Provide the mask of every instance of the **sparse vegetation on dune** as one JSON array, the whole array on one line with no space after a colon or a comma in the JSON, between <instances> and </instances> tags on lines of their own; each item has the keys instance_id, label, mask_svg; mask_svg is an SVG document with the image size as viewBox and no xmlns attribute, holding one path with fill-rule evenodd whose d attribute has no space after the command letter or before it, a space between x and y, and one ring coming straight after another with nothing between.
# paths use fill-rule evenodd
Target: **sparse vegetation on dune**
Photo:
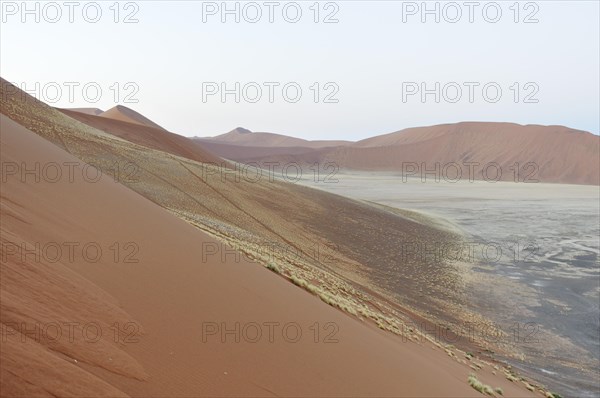
<instances>
[{"instance_id":1,"label":"sparse vegetation on dune","mask_svg":"<svg viewBox=\"0 0 600 398\"><path fill-rule=\"evenodd\" d=\"M495 393L493 388L488 385L484 384L478 380L475 374L470 374L468 378L468 382L471 387L480 392L487 395L495 396Z\"/></svg>"},{"instance_id":2,"label":"sparse vegetation on dune","mask_svg":"<svg viewBox=\"0 0 600 398\"><path fill-rule=\"evenodd\" d=\"M271 262L266 265L266 268L276 273L281 273L281 271L279 267L275 263Z\"/></svg>"},{"instance_id":3,"label":"sparse vegetation on dune","mask_svg":"<svg viewBox=\"0 0 600 398\"><path fill-rule=\"evenodd\" d=\"M530 391L535 391L535 387L528 383L529 382L523 381L524 384L526 388Z\"/></svg>"}]
</instances>

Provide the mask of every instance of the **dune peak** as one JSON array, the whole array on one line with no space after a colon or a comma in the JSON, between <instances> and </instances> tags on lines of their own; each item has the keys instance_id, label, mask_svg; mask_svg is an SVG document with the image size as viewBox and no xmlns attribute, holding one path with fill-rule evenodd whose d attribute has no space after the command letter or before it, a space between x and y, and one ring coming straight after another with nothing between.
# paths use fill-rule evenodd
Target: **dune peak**
<instances>
[{"instance_id":1,"label":"dune peak","mask_svg":"<svg viewBox=\"0 0 600 398\"><path fill-rule=\"evenodd\" d=\"M230 133L243 134L250 134L253 132L249 130L242 127L237 127L231 131L230 132Z\"/></svg>"},{"instance_id":2,"label":"dune peak","mask_svg":"<svg viewBox=\"0 0 600 398\"><path fill-rule=\"evenodd\" d=\"M98 116L105 117L110 119L123 121L144 126L165 130L164 128L143 115L136 111L130 108L123 105L117 105L112 108L98 115Z\"/></svg>"}]
</instances>

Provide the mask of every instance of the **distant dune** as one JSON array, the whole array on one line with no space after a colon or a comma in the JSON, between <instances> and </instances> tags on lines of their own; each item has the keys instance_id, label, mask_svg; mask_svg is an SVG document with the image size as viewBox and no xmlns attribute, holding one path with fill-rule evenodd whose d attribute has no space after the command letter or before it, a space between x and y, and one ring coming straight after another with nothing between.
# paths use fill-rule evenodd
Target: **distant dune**
<instances>
[{"instance_id":1,"label":"distant dune","mask_svg":"<svg viewBox=\"0 0 600 398\"><path fill-rule=\"evenodd\" d=\"M305 147L301 147L275 146L271 147L251 146L246 146L194 139L195 142L200 142L202 146L214 154L224 158L243 162L250 160L258 160L267 159L274 156L302 155L303 162L311 158L317 158L318 151L313 148Z\"/></svg>"},{"instance_id":2,"label":"distant dune","mask_svg":"<svg viewBox=\"0 0 600 398\"><path fill-rule=\"evenodd\" d=\"M225 144L233 144L242 146L263 147L296 147L319 148L348 145L351 141L335 140L320 140L312 141L278 134L262 132L253 132L252 131L239 127L229 132L215 137L205 137L207 138L196 137L197 140Z\"/></svg>"},{"instance_id":3,"label":"distant dune","mask_svg":"<svg viewBox=\"0 0 600 398\"><path fill-rule=\"evenodd\" d=\"M211 146L211 150L220 156L241 162L260 161L311 163L335 162L340 168L375 171L396 171L416 177L421 177L431 180L437 177L441 180L466 179L514 181L583 184L600 184L600 138L590 133L561 126L522 125L510 123L470 122L413 128L370 138L348 145L326 148L299 150L295 148L271 150L267 149L242 151L240 144L225 146Z\"/></svg>"},{"instance_id":4,"label":"distant dune","mask_svg":"<svg viewBox=\"0 0 600 398\"><path fill-rule=\"evenodd\" d=\"M118 105L100 114L99 116L116 120L118 120L136 124L159 129L164 129L164 128L137 112L127 107L120 105Z\"/></svg>"},{"instance_id":5,"label":"distant dune","mask_svg":"<svg viewBox=\"0 0 600 398\"><path fill-rule=\"evenodd\" d=\"M124 139L149 148L156 149L164 151L193 160L201 162L222 164L223 160L204 149L203 144L180 135L169 132L164 129L100 116L96 116L77 112L67 109L61 109L62 112L71 117L93 127Z\"/></svg>"},{"instance_id":6,"label":"distant dune","mask_svg":"<svg viewBox=\"0 0 600 398\"><path fill-rule=\"evenodd\" d=\"M95 115L97 116L103 113L104 113L104 111L98 108L68 108L68 110L69 110L90 115Z\"/></svg>"}]
</instances>

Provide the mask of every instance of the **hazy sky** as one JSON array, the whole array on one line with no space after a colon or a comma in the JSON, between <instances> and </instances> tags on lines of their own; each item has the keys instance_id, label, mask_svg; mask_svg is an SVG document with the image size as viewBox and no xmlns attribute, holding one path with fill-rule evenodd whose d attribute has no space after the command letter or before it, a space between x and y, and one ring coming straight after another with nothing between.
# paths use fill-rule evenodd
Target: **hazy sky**
<instances>
[{"instance_id":1,"label":"hazy sky","mask_svg":"<svg viewBox=\"0 0 600 398\"><path fill-rule=\"evenodd\" d=\"M61 107L98 107L105 110L119 103L135 109L170 130L185 135L214 136L241 125L254 131L268 131L312 139L358 139L414 126L471 120L515 122L525 124L561 124L599 134L600 84L599 1L474 2L426 2L427 14L422 2L383 1L289 2L204 2L198 1L72 2L28 2L26 14L21 2L2 1L2 22L0 36L0 72L3 78L26 88L42 100ZM225 6L234 13L223 13ZM222 99L222 88L229 90Z\"/></svg>"}]
</instances>

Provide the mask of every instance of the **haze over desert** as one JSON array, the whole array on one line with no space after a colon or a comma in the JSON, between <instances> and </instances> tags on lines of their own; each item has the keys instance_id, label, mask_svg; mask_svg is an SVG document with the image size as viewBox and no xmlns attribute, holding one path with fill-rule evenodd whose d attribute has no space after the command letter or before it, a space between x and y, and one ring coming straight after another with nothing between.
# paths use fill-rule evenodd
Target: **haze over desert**
<instances>
[{"instance_id":1,"label":"haze over desert","mask_svg":"<svg viewBox=\"0 0 600 398\"><path fill-rule=\"evenodd\" d=\"M0 397L586 397L600 397L600 78L600 10L598 2L358 2L214 2L193 0L184 2L121 1L117 2L0 2Z\"/></svg>"}]
</instances>

